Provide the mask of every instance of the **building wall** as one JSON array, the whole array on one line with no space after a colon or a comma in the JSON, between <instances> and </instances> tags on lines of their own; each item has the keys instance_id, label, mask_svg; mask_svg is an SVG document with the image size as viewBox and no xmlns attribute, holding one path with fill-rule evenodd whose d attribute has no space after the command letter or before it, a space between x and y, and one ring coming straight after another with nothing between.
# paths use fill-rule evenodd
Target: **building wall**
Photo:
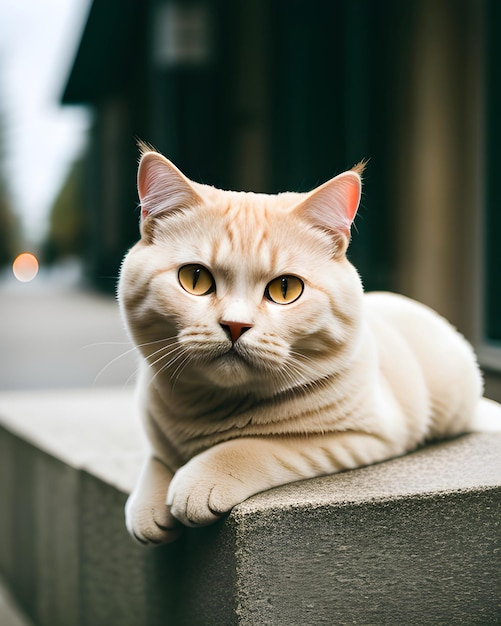
<instances>
[{"instance_id":1,"label":"building wall","mask_svg":"<svg viewBox=\"0 0 501 626\"><path fill-rule=\"evenodd\" d=\"M396 164L394 195L395 217L397 222L396 259L396 286L398 290L433 307L459 328L475 346L484 369L487 396L501 400L501 350L489 337L485 315L487 296L494 291L501 272L501 266L487 279L487 247L493 233L487 231L487 213L496 213L495 195L487 193L488 172L496 167L488 158L488 146L493 129L487 114L491 89L486 81L486 69L490 64L498 67L499 51L495 51L487 35L493 2L419 0L415 5L415 28L402 36L409 37L411 52L409 66L397 97L401 103L395 144Z\"/></svg>"},{"instance_id":2,"label":"building wall","mask_svg":"<svg viewBox=\"0 0 501 626\"><path fill-rule=\"evenodd\" d=\"M474 333L475 265L478 219L481 210L481 170L479 166L482 137L481 115L482 101L482 3L468 2L421 0L417 5L415 30L412 35L410 69L402 86L400 114L396 146L395 193L396 218L398 226L397 249L398 288L437 309L472 338Z\"/></svg>"},{"instance_id":3,"label":"building wall","mask_svg":"<svg viewBox=\"0 0 501 626\"><path fill-rule=\"evenodd\" d=\"M486 45L486 19L494 0L320 0L310 3L303 0L200 0L193 2L150 0L140 5L128 2L123 23L117 21L114 39L123 52L97 58L93 64L115 63L116 68L104 67L99 92L88 95L96 113L90 175L96 231L92 275L111 287L122 255L137 236L135 177L136 158L135 139L140 138L157 147L193 179L225 188L270 192L310 189L364 158L369 159L364 179L364 196L356 221L349 253L367 288L398 290L437 309L479 346L482 342L484 214L485 90L484 69L490 48ZM95 24L103 23L96 11L109 12L117 1L94 0ZM499 351L487 360L491 370L501 369ZM87 41L95 42L90 23Z\"/></svg>"}]
</instances>

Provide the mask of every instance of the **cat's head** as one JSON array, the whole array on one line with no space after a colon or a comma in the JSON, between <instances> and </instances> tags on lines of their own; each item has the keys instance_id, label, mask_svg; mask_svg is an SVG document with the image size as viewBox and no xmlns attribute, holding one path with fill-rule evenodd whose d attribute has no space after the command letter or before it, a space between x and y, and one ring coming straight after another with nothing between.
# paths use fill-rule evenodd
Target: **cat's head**
<instances>
[{"instance_id":1,"label":"cat's head","mask_svg":"<svg viewBox=\"0 0 501 626\"><path fill-rule=\"evenodd\" d=\"M358 276L345 254L361 193L361 166L344 173L306 194L289 193L274 195L224 191L190 181L171 163L157 152L144 151L137 176L141 206L141 240L130 250L123 263L119 288L119 299L131 335L154 372L158 383L167 380L237 389L251 393L269 395L325 378L347 363L357 338L361 307L362 287Z\"/></svg>"}]
</instances>

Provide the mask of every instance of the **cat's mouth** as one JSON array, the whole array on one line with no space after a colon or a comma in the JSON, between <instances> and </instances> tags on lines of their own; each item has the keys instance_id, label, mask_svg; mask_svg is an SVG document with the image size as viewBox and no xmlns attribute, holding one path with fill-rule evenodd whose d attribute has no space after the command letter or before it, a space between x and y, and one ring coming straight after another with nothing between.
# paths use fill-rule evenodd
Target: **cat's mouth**
<instances>
[{"instance_id":1,"label":"cat's mouth","mask_svg":"<svg viewBox=\"0 0 501 626\"><path fill-rule=\"evenodd\" d=\"M235 388L247 385L266 385L273 377L273 373L277 367L276 361L272 364L263 351L238 342L232 344L224 343L214 344L211 350L205 350L193 355L194 359L193 363L205 377L217 386L227 388L231 387Z\"/></svg>"},{"instance_id":2,"label":"cat's mouth","mask_svg":"<svg viewBox=\"0 0 501 626\"><path fill-rule=\"evenodd\" d=\"M244 364L250 367L255 367L255 362L251 358L247 351L240 348L237 344L232 344L234 345L218 358L225 360L229 363L235 363Z\"/></svg>"},{"instance_id":3,"label":"cat's mouth","mask_svg":"<svg viewBox=\"0 0 501 626\"><path fill-rule=\"evenodd\" d=\"M250 376L252 377L257 375L263 370L262 365L248 350L235 344L214 359L211 365L217 369L220 367L231 376L236 375L238 378L244 374L246 378Z\"/></svg>"}]
</instances>

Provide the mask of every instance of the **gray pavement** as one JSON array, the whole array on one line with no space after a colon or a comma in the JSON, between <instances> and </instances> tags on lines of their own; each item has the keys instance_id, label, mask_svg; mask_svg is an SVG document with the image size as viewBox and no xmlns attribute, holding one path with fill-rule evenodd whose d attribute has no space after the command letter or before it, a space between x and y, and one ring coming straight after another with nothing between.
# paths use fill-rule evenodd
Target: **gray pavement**
<instances>
[{"instance_id":1,"label":"gray pavement","mask_svg":"<svg viewBox=\"0 0 501 626\"><path fill-rule=\"evenodd\" d=\"M102 386L121 386L133 383L136 367L136 358L121 323L117 304L112 296L107 296L80 289L65 273L38 277L31 283L22 284L5 274L0 281L0 390L45 389Z\"/></svg>"}]
</instances>

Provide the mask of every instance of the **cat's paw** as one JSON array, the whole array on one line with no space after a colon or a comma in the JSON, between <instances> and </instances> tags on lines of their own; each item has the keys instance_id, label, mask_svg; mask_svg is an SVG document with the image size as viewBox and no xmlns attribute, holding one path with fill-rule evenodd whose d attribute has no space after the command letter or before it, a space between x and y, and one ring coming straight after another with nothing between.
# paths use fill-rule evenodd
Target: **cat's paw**
<instances>
[{"instance_id":1,"label":"cat's paw","mask_svg":"<svg viewBox=\"0 0 501 626\"><path fill-rule=\"evenodd\" d=\"M251 495L249 488L242 479L220 468L202 462L196 457L177 471L170 484L167 496L167 503L173 516L183 524L187 526L202 526L214 523L224 514Z\"/></svg>"},{"instance_id":2,"label":"cat's paw","mask_svg":"<svg viewBox=\"0 0 501 626\"><path fill-rule=\"evenodd\" d=\"M171 514L168 507L164 504L157 507L150 503L146 503L142 502L132 494L128 499L125 510L126 520L126 526L131 537L142 545L148 546L154 546L169 543L179 538L182 528L179 523Z\"/></svg>"}]
</instances>

